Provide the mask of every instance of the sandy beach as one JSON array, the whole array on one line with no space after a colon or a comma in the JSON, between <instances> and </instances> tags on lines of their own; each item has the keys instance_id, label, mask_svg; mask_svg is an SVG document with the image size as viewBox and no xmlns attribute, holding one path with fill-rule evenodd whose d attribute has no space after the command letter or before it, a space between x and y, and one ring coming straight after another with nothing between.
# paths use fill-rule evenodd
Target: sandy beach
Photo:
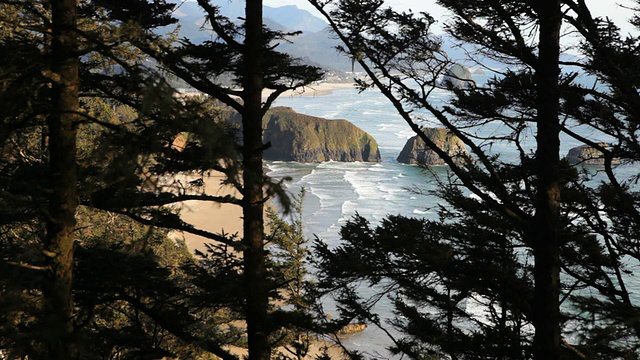
<instances>
[{"instance_id":1,"label":"sandy beach","mask_svg":"<svg viewBox=\"0 0 640 360\"><path fill-rule=\"evenodd\" d=\"M285 91L280 97L310 96L319 96L331 94L332 92L336 90L354 88L354 82L340 83L333 83L321 82L323 83L309 85L292 91ZM263 93L263 97L266 98L272 91L265 90Z\"/></svg>"},{"instance_id":2,"label":"sandy beach","mask_svg":"<svg viewBox=\"0 0 640 360\"><path fill-rule=\"evenodd\" d=\"M242 210L239 206L232 204L225 204L209 201L199 201L191 200L183 203L183 207L181 213L181 219L199 229L215 233L237 234L242 237ZM204 184L203 189L205 194L215 196L220 196L231 195L239 197L237 190L228 185L223 186L222 183L224 176L219 173L212 173L209 177L203 177ZM189 250L192 254L197 250L202 252L206 251L205 243L212 242L212 241L200 236L187 233L173 234L173 236L183 236L186 244ZM186 181L194 179L188 177Z\"/></svg>"},{"instance_id":3,"label":"sandy beach","mask_svg":"<svg viewBox=\"0 0 640 360\"><path fill-rule=\"evenodd\" d=\"M200 229L212 232L219 233L223 231L228 234L237 234L242 237L242 211L239 206L228 204L221 204L213 202L191 201L186 201L182 213L182 219ZM344 83L333 83L323 82L318 84L313 84L294 91L288 91L279 96L282 97L309 96L321 96L329 94L336 90L354 88L354 82ZM236 190L230 186L220 186L224 176L214 173L208 177L203 178L204 182L204 192L209 195L220 196L231 194L235 196L239 196ZM205 251L206 247L204 245L208 240L200 236L185 233L183 234L174 234L173 236L180 235L184 237L187 246L192 253L196 251ZM266 91L262 94L265 98L272 92ZM189 176L183 180L190 181Z\"/></svg>"},{"instance_id":4,"label":"sandy beach","mask_svg":"<svg viewBox=\"0 0 640 360\"><path fill-rule=\"evenodd\" d=\"M231 204L222 204L214 202L196 201L188 201L183 204L181 219L199 229L215 233L225 233L242 237L242 210L239 206ZM280 97L311 96L320 96L330 94L336 90L353 88L355 83L324 83L310 85L300 89L283 93ZM206 195L220 196L231 195L240 197L236 189L228 185L222 185L223 175L218 173L213 173L209 176L204 177L202 189ZM331 341L325 340L317 340L312 343L306 358L312 359L321 354L326 347L331 359L342 359L346 358L339 347ZM186 233L175 233L171 236L183 238L189 250L193 254L197 251L206 253L206 243L211 243L212 241L200 236ZM234 347L233 351L239 355L246 355L246 350ZM181 180L187 182L196 178L187 176ZM262 94L265 99L271 93L266 91Z\"/></svg>"},{"instance_id":5,"label":"sandy beach","mask_svg":"<svg viewBox=\"0 0 640 360\"><path fill-rule=\"evenodd\" d=\"M307 96L319 96L331 94L335 90L354 88L356 84L353 82L323 82L319 83L313 84L293 90L286 91L279 96L280 98L284 97ZM203 96L202 92L189 89L180 89L175 96L179 98L187 97ZM262 94L263 100L274 91L265 89Z\"/></svg>"},{"instance_id":6,"label":"sandy beach","mask_svg":"<svg viewBox=\"0 0 640 360\"><path fill-rule=\"evenodd\" d=\"M183 206L180 217L185 221L200 229L216 233L237 234L240 238L242 235L242 210L239 206L231 204L223 204L207 201L186 201ZM212 173L211 175L203 178L203 190L205 194L216 196L232 195L238 197L239 195L236 189L228 185L222 186L223 175L219 173ZM320 340L312 342L307 358L312 359L321 354L326 346L332 359L346 359L340 348L335 344L326 340ZM212 241L197 235L185 233L175 233L171 236L183 238L189 250L193 255L196 251L206 252L205 244ZM246 355L246 349L233 348L233 352L239 355ZM180 179L183 182L193 180L196 177L186 176Z\"/></svg>"}]
</instances>

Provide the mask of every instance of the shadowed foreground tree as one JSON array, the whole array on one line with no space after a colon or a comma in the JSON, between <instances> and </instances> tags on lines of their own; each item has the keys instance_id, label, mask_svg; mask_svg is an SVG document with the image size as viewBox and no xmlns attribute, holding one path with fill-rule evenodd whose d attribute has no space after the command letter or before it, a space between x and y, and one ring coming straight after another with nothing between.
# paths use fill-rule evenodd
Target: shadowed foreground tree
<instances>
[{"instance_id":1,"label":"shadowed foreground tree","mask_svg":"<svg viewBox=\"0 0 640 360\"><path fill-rule=\"evenodd\" d=\"M363 318L385 328L385 321L370 311L376 298L360 299L355 284L365 279L391 296L398 316L391 321L406 337L393 339L392 351L419 358L425 354L455 358L485 358L544 359L637 356L637 306L631 299L626 269L638 262L631 245L635 235L617 231L622 223L634 229L637 207L634 200L626 200L624 209L613 205L610 197L631 199L629 174L611 167L612 157L635 161L637 152L632 151L637 124L637 83L626 64L635 64L637 38L624 39L609 21L591 17L584 1L527 2L477 1L439 1L454 17L444 28L480 62L486 59L503 64L486 83L463 89L439 89L439 78L453 63L441 49L441 40L428 32L434 21L428 14L413 15L382 8L382 1L312 1L345 44L343 49L362 65L369 77L358 82L362 89L374 87L381 91L422 140L449 165L451 177L437 179L440 188L434 193L442 199L438 221L391 217L375 228L357 216L343 230L344 245L333 250L319 242L322 284L337 291L346 316ZM593 146L603 153L606 178L593 172L580 173L560 158L560 138ZM420 124L426 117L439 123L464 141L474 159L459 164L420 132ZM582 57L570 62L560 51L561 28L580 33ZM449 90L452 98L443 105L431 100L431 93ZM508 146L518 151L515 159L495 152L493 146ZM600 317L599 310L607 313L610 318ZM610 145L597 145L604 138Z\"/></svg>"},{"instance_id":2,"label":"shadowed foreground tree","mask_svg":"<svg viewBox=\"0 0 640 360\"><path fill-rule=\"evenodd\" d=\"M51 80L51 112L48 116L47 122L49 157L49 202L48 206L45 244L43 252L47 259L45 280L42 289L45 303L44 310L48 318L44 323L47 332L46 347L49 356L54 359L72 359L78 356L73 339L73 300L72 296L74 235L76 222L75 214L78 203L76 159L76 140L79 106L79 61L77 53L77 40L75 31L77 20L76 0L52 0L50 4L51 8L51 38L50 71L46 74Z\"/></svg>"},{"instance_id":3,"label":"shadowed foreground tree","mask_svg":"<svg viewBox=\"0 0 640 360\"><path fill-rule=\"evenodd\" d=\"M73 55L79 59L82 108L62 113L75 116L71 129L78 128L85 144L77 160L66 160L63 171L73 171L73 163L78 163L78 181L67 181L63 185L80 188L70 204L127 216L141 224L190 232L216 242L211 248L216 261L222 259L229 266L193 267L184 281L171 285L169 274L153 276L163 287L182 290L193 297L179 298L180 290L159 294L149 287L119 286L92 287L90 278L83 276L75 291L82 295L82 308L70 308L72 256L65 257L66 315L57 316L71 337L98 338L101 332L128 332L119 327L94 326L93 311L108 306L123 306L124 314L143 313L147 320L121 322L142 337L155 336L147 327L161 328L176 340L225 358L236 358L223 346L242 344L243 339L232 325L235 320L246 320L250 358L269 359L271 348L281 340L270 336L291 322L285 311L271 317L270 298L277 298L282 279L268 267L264 233L263 204L282 188L268 180L262 170L262 153L268 146L262 142L262 116L281 92L303 86L321 77L317 68L299 65L287 56L274 51L274 45L286 36L262 27L262 1L247 1L245 22L238 25L220 15L217 8L206 1L199 1L217 38L203 44L192 44L186 39L176 43L152 32L154 28L170 24L173 5L160 1L93 1L80 3L78 25L63 28L75 38ZM42 120L53 111L47 105L50 81L41 77L41 69L48 69L48 2L3 1L2 46L11 56L2 60L2 98L24 105L3 107L2 149L3 233L3 268L10 272L11 291L7 291L3 320L14 325L3 328L3 348L37 357L37 327L27 320L43 318L35 307L43 283L38 274L24 275L25 268L37 272L43 260L30 251L41 254L47 212L38 211L46 201L48 185L38 174L49 167L46 151L52 136ZM242 238L199 230L179 219L177 209L184 200L216 201L242 206L244 213L244 234ZM176 99L171 88L148 60L149 56L157 62L159 68L181 78L205 94L240 113L244 122L240 134L218 120L216 106L206 98ZM208 195L196 180L212 170L224 173L224 183L236 188L242 197ZM110 340L97 349L121 348L121 352L150 351L148 341L121 343L127 338L107 336ZM152 270L160 267L150 251L128 245L132 258L143 255ZM212 321L211 316L192 317L183 310L191 308L205 309L216 318L226 311L226 319ZM98 263L108 258L104 252L85 248L83 241L75 239L84 256L97 256ZM67 221L69 237L65 248L73 249L73 223ZM137 280L120 273L120 284L134 284ZM263 103L262 94L264 87L274 90ZM159 341L157 348L171 352L171 347ZM239 264L232 252L241 251L243 263ZM86 268L90 258L79 259ZM219 75L233 82L218 82ZM175 178L189 174L197 176L192 178ZM182 146L176 143L177 137L184 140ZM91 224L89 218L79 224ZM244 283L240 291L235 284Z\"/></svg>"},{"instance_id":4,"label":"shadowed foreground tree","mask_svg":"<svg viewBox=\"0 0 640 360\"><path fill-rule=\"evenodd\" d=\"M244 308L242 313L247 325L249 357L257 359L269 358L272 345L271 333L282 326L268 318L270 297L276 296L278 284L274 283L267 267L267 254L264 248L264 203L276 193L281 193L280 185L271 183L262 170L262 153L269 146L262 141L262 118L275 99L284 91L298 88L321 78L318 68L296 64L296 60L275 51L275 43L284 39L285 34L271 31L262 26L262 1L247 1L244 21L237 24L219 14L219 9L208 1L198 1L207 17L207 24L216 36L215 40L193 45L187 38L177 43L164 42L156 34L146 30L145 22L166 14L153 14L154 4L145 2L136 3L107 1L95 3L107 8L106 17L118 21L123 25L140 23L144 27L129 39L137 48L158 62L161 67L222 104L238 112L242 118L238 147L241 158L241 172L232 158L217 162L198 163L195 157L184 161L196 161L197 165L186 162L183 170L220 171L226 175L225 183L235 186L242 198L209 196L200 193L198 189L182 189L177 196L158 195L152 192L138 196L141 202L127 207L108 197L92 197L94 206L126 214L144 223L195 233L219 243L213 247L222 246L242 252L243 265L238 268L242 275L244 289L241 297ZM243 234L241 239L194 229L166 211L166 205L175 204L185 200L217 201L241 206L243 210ZM156 171L164 167L176 171L175 163L159 161ZM212 144L214 139L197 138L195 143ZM265 88L273 92L263 101L262 94ZM187 151L192 143L187 139Z\"/></svg>"},{"instance_id":5,"label":"shadowed foreground tree","mask_svg":"<svg viewBox=\"0 0 640 360\"><path fill-rule=\"evenodd\" d=\"M225 201L240 205L243 210L243 233L241 242L232 239L223 242L241 251L243 260L242 266L244 314L247 322L248 350L250 359L269 359L272 346L270 334L280 326L269 318L269 301L278 287L270 281L266 261L264 229L264 203L275 193L280 191L278 185L272 184L263 172L263 151L269 146L262 141L262 118L273 102L284 91L301 87L321 78L318 68L296 64L296 60L274 50L274 44L284 40L284 34L265 29L262 22L262 0L247 0L244 21L238 25L221 15L218 8L205 0L199 0L198 4L206 13L208 25L216 36L215 40L193 45L188 39L182 39L178 46L148 47L149 40L155 36L149 33L134 44L171 72L196 89L238 112L243 119L239 146L242 159L241 178L228 177L227 181L235 186L242 195L242 199L229 199ZM225 85L217 81L217 77L223 75L231 78L231 84ZM263 89L269 89L273 92L263 101Z\"/></svg>"},{"instance_id":6,"label":"shadowed foreground tree","mask_svg":"<svg viewBox=\"0 0 640 360\"><path fill-rule=\"evenodd\" d=\"M147 229L146 235L139 224L129 225L136 241L147 246L123 246L133 235L113 232L104 244L93 241L102 230L123 221L105 222L99 218L136 207L147 206L157 209L162 205L194 197L177 196L178 183L160 181L181 171L209 169L210 164L224 162L231 169L238 157L229 127L216 119L215 111L198 99L181 102L174 100L171 90L140 53L123 40L135 34L134 29L104 17L105 9L94 2L57 2L56 7L47 1L2 1L0 5L2 27L0 45L6 55L0 64L2 109L1 113L0 180L1 202L0 239L2 279L0 349L10 357L59 358L126 356L135 353L183 354L193 351L216 353L221 357L235 358L220 348L235 339L216 338L220 305L185 298L184 294L195 293L195 277L207 275L204 269L185 262L178 264L191 269L188 275L176 276L151 247L166 246L164 235ZM165 15L141 19L141 28L152 28L170 23L171 19ZM193 134L188 151L178 151L172 145L178 134ZM162 15L171 8L156 1L149 13ZM153 225L153 216L148 211L137 218L142 223ZM94 212L106 202L109 198L113 213ZM118 285L106 281L98 283L106 271ZM189 309L203 309L199 317L191 316ZM161 212L175 216L175 209L164 208ZM144 287L140 285L143 274L150 275ZM73 257L74 248L79 248L80 258ZM129 272L133 267L140 278ZM62 16L63 24L55 24ZM73 296L81 298L74 304Z\"/></svg>"},{"instance_id":7,"label":"shadowed foreground tree","mask_svg":"<svg viewBox=\"0 0 640 360\"><path fill-rule=\"evenodd\" d=\"M310 255L309 242L304 235L303 210L302 206L306 191L304 187L293 201L290 222L283 219L271 208L267 209L267 215L270 231L269 237L270 243L269 250L271 259L282 284L286 284L281 290L284 303L293 308L293 312L298 313L303 322L297 324L293 322L279 330L278 336L283 339L281 349L277 354L278 358L295 359L303 359L307 357L314 336L312 323L310 315L313 303L318 299L309 298L313 293L313 284L309 282L308 265L307 260Z\"/></svg>"}]
</instances>

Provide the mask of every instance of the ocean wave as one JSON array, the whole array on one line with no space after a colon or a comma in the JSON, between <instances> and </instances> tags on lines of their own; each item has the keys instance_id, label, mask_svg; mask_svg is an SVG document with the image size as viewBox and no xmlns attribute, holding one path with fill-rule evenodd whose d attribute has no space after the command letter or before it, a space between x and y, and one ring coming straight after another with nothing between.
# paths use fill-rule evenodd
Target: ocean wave
<instances>
[{"instance_id":1,"label":"ocean wave","mask_svg":"<svg viewBox=\"0 0 640 360\"><path fill-rule=\"evenodd\" d=\"M359 200L366 199L374 199L379 198L379 192L377 189L377 185L374 179L368 178L357 172L353 171L347 171L344 177L352 186L357 194Z\"/></svg>"},{"instance_id":2,"label":"ocean wave","mask_svg":"<svg viewBox=\"0 0 640 360\"><path fill-rule=\"evenodd\" d=\"M413 209L413 214L420 215L435 215L438 213L432 210L427 209L423 210L417 209Z\"/></svg>"},{"instance_id":3,"label":"ocean wave","mask_svg":"<svg viewBox=\"0 0 640 360\"><path fill-rule=\"evenodd\" d=\"M359 162L346 162L332 161L322 162L322 163L318 164L318 168L325 170L332 171L331 175L336 175L339 173L350 170L357 169L370 166L369 163Z\"/></svg>"},{"instance_id":4,"label":"ocean wave","mask_svg":"<svg viewBox=\"0 0 640 360\"><path fill-rule=\"evenodd\" d=\"M388 201L400 202L401 201L406 200L406 196L407 190L403 188L396 188L395 186L387 185L382 185L378 186L378 190L382 193L382 198Z\"/></svg>"},{"instance_id":5,"label":"ocean wave","mask_svg":"<svg viewBox=\"0 0 640 360\"><path fill-rule=\"evenodd\" d=\"M400 144L390 145L386 144L388 145L380 146L379 144L379 148L382 154L383 151L392 152L392 157L395 159L402 149L404 144Z\"/></svg>"},{"instance_id":6,"label":"ocean wave","mask_svg":"<svg viewBox=\"0 0 640 360\"><path fill-rule=\"evenodd\" d=\"M350 200L344 202L341 207L341 214L343 219L349 219L358 211L358 207L359 207L357 202L352 200Z\"/></svg>"},{"instance_id":7,"label":"ocean wave","mask_svg":"<svg viewBox=\"0 0 640 360\"><path fill-rule=\"evenodd\" d=\"M406 129L394 133L394 134L397 138L404 139L408 139L416 135L414 131L410 130L411 129L407 130Z\"/></svg>"},{"instance_id":8,"label":"ocean wave","mask_svg":"<svg viewBox=\"0 0 640 360\"><path fill-rule=\"evenodd\" d=\"M380 114L380 111L366 111L362 112L362 115L376 115Z\"/></svg>"},{"instance_id":9,"label":"ocean wave","mask_svg":"<svg viewBox=\"0 0 640 360\"><path fill-rule=\"evenodd\" d=\"M318 177L318 172L317 174L316 170L312 170L311 173L301 177L299 182L302 184L315 185L318 183L316 181L315 183L315 178Z\"/></svg>"},{"instance_id":10,"label":"ocean wave","mask_svg":"<svg viewBox=\"0 0 640 360\"><path fill-rule=\"evenodd\" d=\"M395 172L395 170L394 169L390 169L381 164L376 164L367 169L368 171L375 172L381 172L386 173L391 172Z\"/></svg>"}]
</instances>

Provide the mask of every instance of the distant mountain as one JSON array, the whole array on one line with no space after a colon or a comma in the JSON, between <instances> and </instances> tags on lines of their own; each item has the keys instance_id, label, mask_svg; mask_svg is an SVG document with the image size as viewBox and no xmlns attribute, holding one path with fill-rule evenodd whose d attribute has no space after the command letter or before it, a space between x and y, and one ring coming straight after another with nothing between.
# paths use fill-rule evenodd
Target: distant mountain
<instances>
[{"instance_id":1,"label":"distant mountain","mask_svg":"<svg viewBox=\"0 0 640 360\"><path fill-rule=\"evenodd\" d=\"M280 28L297 31L310 32L315 32L323 30L328 24L324 21L305 10L301 9L294 5L286 5L288 6L274 7L264 6L263 11L266 24L273 23L278 23ZM195 1L182 2L177 0L172 0L179 5L173 15L179 19L181 23L185 22L199 26L203 23L205 14ZM244 17L244 1L215 0L212 3L220 8L221 13L233 20Z\"/></svg>"},{"instance_id":2,"label":"distant mountain","mask_svg":"<svg viewBox=\"0 0 640 360\"><path fill-rule=\"evenodd\" d=\"M302 34L291 38L292 43L282 42L277 49L300 59L307 64L341 72L352 70L352 62L346 57L338 54L335 48L340 42L332 37L326 22L308 12L293 5L278 7L264 7L265 25L274 30L283 31L302 31ZM205 20L205 12L194 2L180 2L173 15L180 21L180 36L196 43L215 39L210 31L203 30L202 26ZM221 13L233 20L244 16L244 1L216 0L212 2L220 7Z\"/></svg>"},{"instance_id":3,"label":"distant mountain","mask_svg":"<svg viewBox=\"0 0 640 360\"><path fill-rule=\"evenodd\" d=\"M328 70L336 70L341 77L350 77L350 74L343 74L352 70L352 61L344 55L339 55L335 49L340 43L332 34L325 21L304 10L300 9L294 5L277 7L264 6L265 25L274 30L285 31L303 31L301 35L289 39L291 43L283 42L278 46L278 50L284 52L301 59L307 64L321 67ZM202 31L201 27L205 19L205 14L195 1L169 0L180 4L173 15L179 19L181 27L180 35L189 39L196 44L208 40L214 40L211 31ZM243 17L245 4L243 0L213 0L213 4L219 5L222 13L233 20ZM465 50L453 45L453 41L445 36L444 50L452 60L470 67L475 67L478 65L469 59ZM486 58L479 58L485 66L493 68L503 68L505 65ZM362 71L356 63L355 70Z\"/></svg>"},{"instance_id":4,"label":"distant mountain","mask_svg":"<svg viewBox=\"0 0 640 360\"><path fill-rule=\"evenodd\" d=\"M341 71L351 71L353 64L349 58L339 53L335 48L342 43L334 37L330 28L326 27L322 30L314 33L304 34L291 38L291 43L283 43L277 48L281 51L302 59L310 59L313 64L318 64L323 68ZM356 65L356 70L361 68Z\"/></svg>"},{"instance_id":5,"label":"distant mountain","mask_svg":"<svg viewBox=\"0 0 640 360\"><path fill-rule=\"evenodd\" d=\"M298 31L302 31L306 33L312 33L321 31L327 27L327 23L323 20L315 16L306 10L300 9L294 5L287 5L289 6L274 7L276 8L265 6L263 12L265 18L274 20L275 22L279 23L292 30Z\"/></svg>"}]
</instances>

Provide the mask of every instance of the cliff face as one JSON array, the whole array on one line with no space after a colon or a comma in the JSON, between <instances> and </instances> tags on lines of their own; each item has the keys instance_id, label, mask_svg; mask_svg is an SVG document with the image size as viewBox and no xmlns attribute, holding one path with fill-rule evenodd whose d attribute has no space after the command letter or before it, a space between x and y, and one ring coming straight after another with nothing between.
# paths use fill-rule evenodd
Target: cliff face
<instances>
[{"instance_id":1,"label":"cliff face","mask_svg":"<svg viewBox=\"0 0 640 360\"><path fill-rule=\"evenodd\" d=\"M346 120L331 120L300 114L287 107L275 107L268 111L263 120L264 142L271 145L264 153L264 160L308 162L336 161L347 162L359 161L364 162L380 162L380 155L377 142L367 133ZM233 112L228 119L233 123L241 123L238 113Z\"/></svg>"},{"instance_id":2,"label":"cliff face","mask_svg":"<svg viewBox=\"0 0 640 360\"><path fill-rule=\"evenodd\" d=\"M271 147L263 153L266 160L274 160L308 162L338 161L349 162L353 161L372 162L380 162L380 156L377 143L370 135L346 120L331 120L300 114L287 107L276 107L269 111L263 120L265 143L271 142Z\"/></svg>"},{"instance_id":3,"label":"cliff face","mask_svg":"<svg viewBox=\"0 0 640 360\"><path fill-rule=\"evenodd\" d=\"M434 152L427 148L423 140L416 135L408 140L397 159L398 162L409 164L445 165L445 162ZM427 136L431 140L448 154L453 157L456 163L463 163L463 156L469 155L462 141L456 136L450 133L446 129L438 128L424 128L423 131Z\"/></svg>"}]
</instances>

